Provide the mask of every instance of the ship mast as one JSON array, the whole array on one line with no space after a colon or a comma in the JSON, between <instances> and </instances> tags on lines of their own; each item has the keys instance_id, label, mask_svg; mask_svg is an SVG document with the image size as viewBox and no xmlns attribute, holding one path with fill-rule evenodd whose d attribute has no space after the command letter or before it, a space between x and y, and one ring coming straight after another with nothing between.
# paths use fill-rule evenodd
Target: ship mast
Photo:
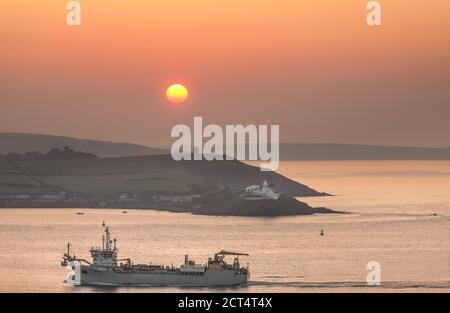
<instances>
[{"instance_id":1,"label":"ship mast","mask_svg":"<svg viewBox=\"0 0 450 313\"><path fill-rule=\"evenodd\" d=\"M117 244L116 239L113 240L112 241L111 236L108 225L107 227L104 221L103 221L102 225L104 228L104 233L102 237L102 249L103 251L112 252L117 251Z\"/></svg>"},{"instance_id":2,"label":"ship mast","mask_svg":"<svg viewBox=\"0 0 450 313\"><path fill-rule=\"evenodd\" d=\"M104 226L105 228L105 229L103 237L103 250L108 251L113 251L113 249L112 245L113 241L112 242L110 232L108 226Z\"/></svg>"}]
</instances>

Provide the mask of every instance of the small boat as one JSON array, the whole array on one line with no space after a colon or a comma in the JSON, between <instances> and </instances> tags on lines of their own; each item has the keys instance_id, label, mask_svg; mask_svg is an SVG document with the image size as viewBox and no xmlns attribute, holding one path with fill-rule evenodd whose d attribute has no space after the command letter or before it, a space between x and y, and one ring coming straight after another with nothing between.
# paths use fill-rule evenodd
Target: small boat
<instances>
[{"instance_id":1,"label":"small boat","mask_svg":"<svg viewBox=\"0 0 450 313\"><path fill-rule=\"evenodd\" d=\"M75 214L80 215L84 215L84 213L82 212L78 212Z\"/></svg>"}]
</instances>

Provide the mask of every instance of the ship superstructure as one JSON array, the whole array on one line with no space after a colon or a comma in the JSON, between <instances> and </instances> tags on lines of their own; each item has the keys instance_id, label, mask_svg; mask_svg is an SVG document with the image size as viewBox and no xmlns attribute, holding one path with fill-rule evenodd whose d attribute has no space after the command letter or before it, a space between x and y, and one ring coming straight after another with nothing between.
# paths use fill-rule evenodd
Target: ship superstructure
<instances>
[{"instance_id":1,"label":"ship superstructure","mask_svg":"<svg viewBox=\"0 0 450 313\"><path fill-rule=\"evenodd\" d=\"M109 227L103 223L104 233L101 246L90 248L91 261L78 258L71 252L71 244L67 244L67 250L60 265L70 267L71 271L65 282L74 285L101 285L124 286L171 286L190 287L229 286L245 285L249 276L249 269L240 265L239 256L248 256L248 254L235 252L221 251L215 254L213 258L209 258L207 264L197 264L186 255L183 264L179 267L148 264L134 264L130 258L118 259L117 239L111 239ZM225 257L230 255L235 257L232 265L225 262Z\"/></svg>"}]
</instances>

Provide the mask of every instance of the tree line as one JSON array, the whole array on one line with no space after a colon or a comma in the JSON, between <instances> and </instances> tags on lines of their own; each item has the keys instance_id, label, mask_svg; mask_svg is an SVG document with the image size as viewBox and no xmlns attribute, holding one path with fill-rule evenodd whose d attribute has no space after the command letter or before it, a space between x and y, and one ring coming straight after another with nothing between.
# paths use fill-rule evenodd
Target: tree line
<instances>
[{"instance_id":1,"label":"tree line","mask_svg":"<svg viewBox=\"0 0 450 313\"><path fill-rule=\"evenodd\" d=\"M78 151L76 151L67 146L66 145L63 149L53 148L48 151L49 152L44 153L37 151L26 152L22 154L20 153L9 153L5 155L0 155L0 159L7 160L15 161L19 161L26 160L24 161L33 160L55 160L78 159L88 159L99 158L95 154Z\"/></svg>"}]
</instances>

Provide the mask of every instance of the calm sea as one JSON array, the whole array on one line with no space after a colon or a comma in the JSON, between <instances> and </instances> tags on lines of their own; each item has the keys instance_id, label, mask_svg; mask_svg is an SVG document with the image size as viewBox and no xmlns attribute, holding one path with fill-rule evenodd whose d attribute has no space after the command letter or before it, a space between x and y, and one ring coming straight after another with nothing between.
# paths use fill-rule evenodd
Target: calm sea
<instances>
[{"instance_id":1,"label":"calm sea","mask_svg":"<svg viewBox=\"0 0 450 313\"><path fill-rule=\"evenodd\" d=\"M121 257L131 257L137 264L147 262L180 265L186 253L199 262L205 262L209 256L222 249L235 250L249 253L251 257L241 259L241 263L249 262L252 275L249 285L231 291L248 292L348 292L356 291L437 292L450 292L450 162L382 161L326 162L283 162L278 172L321 191L332 193L335 197L301 198L313 206L323 206L350 213L343 215L322 215L302 217L270 218L213 217L130 209L125 215L120 210L64 209L0 209L0 292L140 292L229 291L231 289L129 288L107 288L73 287L62 284L68 269L58 266L67 242L72 242L77 256L87 258L90 245L100 245L103 219L110 225L113 236L117 238ZM366 286L367 264L372 260L381 264L381 287ZM325 236L319 235L322 228Z\"/></svg>"}]
</instances>

